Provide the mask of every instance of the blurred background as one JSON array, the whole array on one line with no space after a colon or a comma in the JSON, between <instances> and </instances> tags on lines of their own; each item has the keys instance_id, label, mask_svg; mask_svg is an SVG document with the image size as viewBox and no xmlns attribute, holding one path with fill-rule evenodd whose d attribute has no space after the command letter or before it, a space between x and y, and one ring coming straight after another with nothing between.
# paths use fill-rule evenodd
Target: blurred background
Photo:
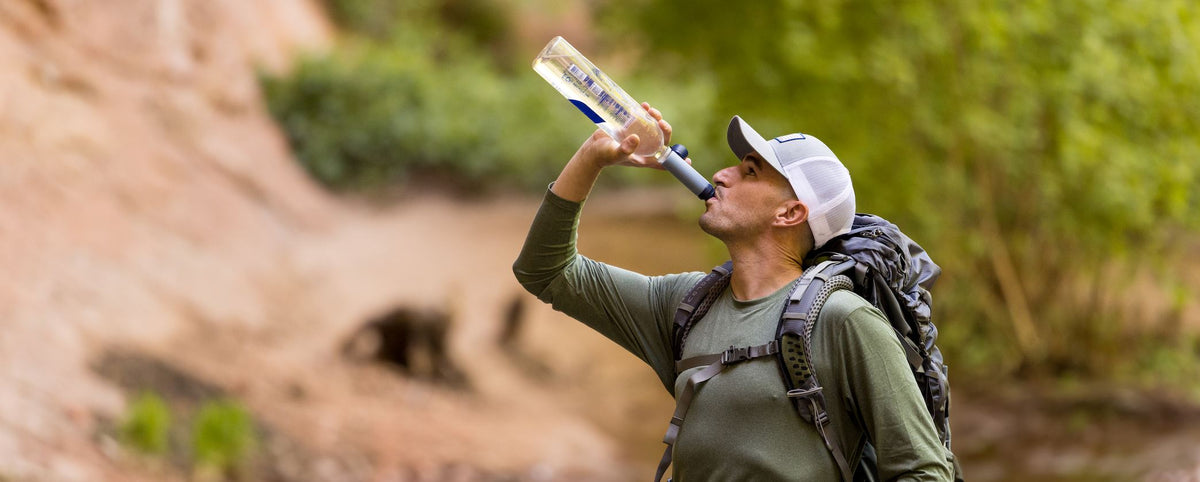
<instances>
[{"instance_id":1,"label":"blurred background","mask_svg":"<svg viewBox=\"0 0 1200 482\"><path fill-rule=\"evenodd\" d=\"M550 0L0 0L0 481L186 480L373 481L438 480L631 480L651 475L673 403L651 372L631 355L522 292L509 270L546 186L594 127L529 67L549 39L561 34L638 99L662 109L704 176L735 161L724 144L724 126L737 113L767 136L800 131L823 138L853 172L859 211L884 215L924 246L945 271L932 292L941 349L951 367L953 444L970 480L1200 480L1200 79L1200 6L1190 1L984 1L768 0L758 2ZM695 226L702 206L666 173L615 168L605 173L584 210L579 247L588 256L648 274L709 270L725 252Z\"/></svg>"}]
</instances>

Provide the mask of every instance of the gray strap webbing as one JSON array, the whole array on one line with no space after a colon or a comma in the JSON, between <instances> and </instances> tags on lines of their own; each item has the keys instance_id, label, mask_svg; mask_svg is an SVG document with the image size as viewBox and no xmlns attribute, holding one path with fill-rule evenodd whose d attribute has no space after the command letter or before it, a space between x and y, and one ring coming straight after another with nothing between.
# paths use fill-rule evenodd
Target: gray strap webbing
<instances>
[{"instance_id":1,"label":"gray strap webbing","mask_svg":"<svg viewBox=\"0 0 1200 482\"><path fill-rule=\"evenodd\" d=\"M698 386L719 374L728 366L752 359L774 355L779 352L777 340L772 340L766 344L740 348L732 347L722 353L693 357L677 362L677 366L684 366L688 368L679 368L680 373L689 368L706 366L690 376L684 388L678 396L676 408L664 437L663 442L667 445L653 481L660 481L671 463L673 447L687 411L693 399Z\"/></svg>"},{"instance_id":2,"label":"gray strap webbing","mask_svg":"<svg viewBox=\"0 0 1200 482\"><path fill-rule=\"evenodd\" d=\"M719 296L728 282L732 268L732 262L728 261L716 267L689 291L676 309L673 322L672 349L675 357L681 356L684 344L693 323L703 317L711 306Z\"/></svg>"},{"instance_id":3,"label":"gray strap webbing","mask_svg":"<svg viewBox=\"0 0 1200 482\"><path fill-rule=\"evenodd\" d=\"M781 319L779 332L781 337L785 335L800 336L804 361L811 366L809 354L812 330L829 293L825 285L833 281L835 276L853 265L853 260L829 259L811 268L802 275L799 285L790 296L790 300ZM787 397L797 400L801 417L812 422L835 461L844 482L853 482L854 472L843 452L837 430L831 426L822 389L814 371L797 384L803 387L787 391ZM847 277L833 286L850 283Z\"/></svg>"},{"instance_id":4,"label":"gray strap webbing","mask_svg":"<svg viewBox=\"0 0 1200 482\"><path fill-rule=\"evenodd\" d=\"M827 448L834 458L844 481L849 482L853 481L854 472L851 468L841 449L840 440L836 430L832 429L827 429L831 422L824 405L824 398L821 393L823 387L817 386L807 390L794 389L787 392L788 398L799 398L808 402L816 429L821 436Z\"/></svg>"}]
</instances>

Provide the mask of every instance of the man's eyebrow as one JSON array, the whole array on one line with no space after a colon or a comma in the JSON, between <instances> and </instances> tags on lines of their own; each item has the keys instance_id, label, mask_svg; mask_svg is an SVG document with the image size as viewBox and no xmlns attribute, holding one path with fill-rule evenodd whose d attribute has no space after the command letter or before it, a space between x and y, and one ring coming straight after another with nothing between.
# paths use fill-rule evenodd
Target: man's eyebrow
<instances>
[{"instance_id":1,"label":"man's eyebrow","mask_svg":"<svg viewBox=\"0 0 1200 482\"><path fill-rule=\"evenodd\" d=\"M762 160L756 155L752 154L748 154L743 160L747 160L753 163L754 167L759 170L763 169L761 166Z\"/></svg>"}]
</instances>

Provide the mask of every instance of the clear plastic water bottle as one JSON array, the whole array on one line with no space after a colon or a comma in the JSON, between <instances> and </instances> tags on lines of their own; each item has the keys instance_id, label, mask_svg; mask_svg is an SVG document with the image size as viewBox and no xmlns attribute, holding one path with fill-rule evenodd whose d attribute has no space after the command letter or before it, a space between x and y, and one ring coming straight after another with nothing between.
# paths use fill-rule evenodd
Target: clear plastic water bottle
<instances>
[{"instance_id":1,"label":"clear plastic water bottle","mask_svg":"<svg viewBox=\"0 0 1200 482\"><path fill-rule=\"evenodd\" d=\"M600 128L618 142L632 134L638 134L640 142L634 154L654 158L701 199L707 200L715 194L711 184L684 160L688 154L686 148L679 143L670 147L664 146L664 134L655 120L637 102L564 39L560 36L551 40L533 62L532 67L556 89Z\"/></svg>"}]
</instances>

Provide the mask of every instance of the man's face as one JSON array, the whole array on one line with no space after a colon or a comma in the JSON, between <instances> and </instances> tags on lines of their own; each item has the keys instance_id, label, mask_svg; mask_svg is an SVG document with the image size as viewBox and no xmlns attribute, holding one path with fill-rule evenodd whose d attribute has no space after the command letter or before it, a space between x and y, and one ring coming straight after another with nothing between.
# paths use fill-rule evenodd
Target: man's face
<instances>
[{"instance_id":1,"label":"man's face","mask_svg":"<svg viewBox=\"0 0 1200 482\"><path fill-rule=\"evenodd\" d=\"M771 225L777 211L784 202L794 199L789 182L782 175L755 153L750 153L739 164L718 171L713 178L716 195L706 201L706 212L700 217L699 224L705 232L724 241L745 237L754 237L768 229Z\"/></svg>"}]
</instances>

